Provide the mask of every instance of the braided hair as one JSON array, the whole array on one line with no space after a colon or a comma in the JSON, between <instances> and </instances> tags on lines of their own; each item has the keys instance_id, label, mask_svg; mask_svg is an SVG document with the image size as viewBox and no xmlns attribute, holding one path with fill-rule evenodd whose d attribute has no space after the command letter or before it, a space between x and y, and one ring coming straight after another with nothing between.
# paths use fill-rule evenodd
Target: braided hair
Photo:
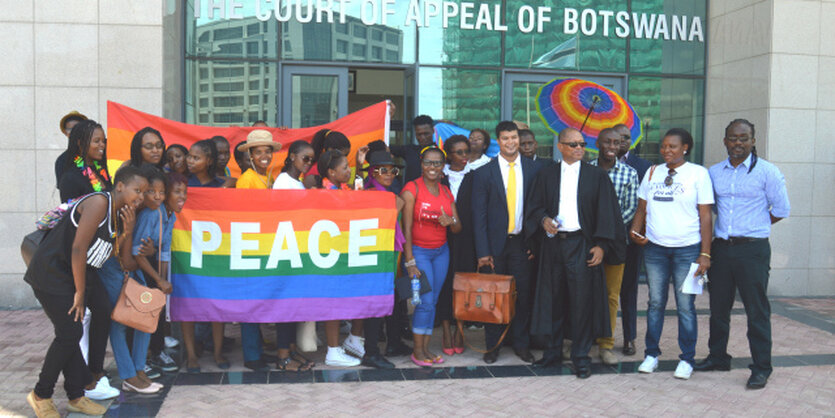
<instances>
[{"instance_id":1,"label":"braided hair","mask_svg":"<svg viewBox=\"0 0 835 418\"><path fill-rule=\"evenodd\" d=\"M207 172L210 177L216 177L219 169L218 156L218 152L217 147L215 143L212 139L203 139L193 144L191 148L197 147L207 154L211 162L207 168Z\"/></svg>"},{"instance_id":2,"label":"braided hair","mask_svg":"<svg viewBox=\"0 0 835 418\"><path fill-rule=\"evenodd\" d=\"M737 124L742 124L748 126L751 131L752 140L755 136L755 125L746 119L742 118L738 118L731 121L728 125L725 130L725 136L727 139L728 132L731 127ZM756 146L752 146L751 152L752 158L751 165L746 173L750 173L756 164L758 160L758 154L757 156Z\"/></svg>"},{"instance_id":3,"label":"braided hair","mask_svg":"<svg viewBox=\"0 0 835 418\"><path fill-rule=\"evenodd\" d=\"M162 157L159 163L153 165L161 169L166 164L165 151L165 142L160 132L152 127L144 127L133 136L130 146L130 165L137 167L141 167L144 163L142 156L142 139L146 133L150 133L159 137L163 144L163 148Z\"/></svg>"},{"instance_id":4,"label":"braided hair","mask_svg":"<svg viewBox=\"0 0 835 418\"><path fill-rule=\"evenodd\" d=\"M297 140L292 143L289 147L287 152L287 156L284 162L284 165L281 172L288 172L292 166L293 162L290 155L297 155L303 150L308 148L312 148L311 144L303 140Z\"/></svg>"}]
</instances>

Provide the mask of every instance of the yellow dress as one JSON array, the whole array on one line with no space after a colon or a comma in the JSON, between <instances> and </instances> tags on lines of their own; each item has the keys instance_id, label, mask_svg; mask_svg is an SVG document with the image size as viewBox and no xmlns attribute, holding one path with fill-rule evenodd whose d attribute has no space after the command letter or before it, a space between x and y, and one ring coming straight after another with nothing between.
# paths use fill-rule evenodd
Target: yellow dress
<instances>
[{"instance_id":1,"label":"yellow dress","mask_svg":"<svg viewBox=\"0 0 835 418\"><path fill-rule=\"evenodd\" d=\"M241 175L237 180L236 184L236 188L249 189L270 189L275 179L271 174L266 175L260 175L254 169L249 169Z\"/></svg>"}]
</instances>

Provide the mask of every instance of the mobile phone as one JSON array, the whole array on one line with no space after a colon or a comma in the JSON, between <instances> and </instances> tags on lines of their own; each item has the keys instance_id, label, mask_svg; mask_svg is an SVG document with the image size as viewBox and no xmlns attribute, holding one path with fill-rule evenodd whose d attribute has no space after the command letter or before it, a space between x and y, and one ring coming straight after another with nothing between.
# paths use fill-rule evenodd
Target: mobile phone
<instances>
[{"instance_id":1,"label":"mobile phone","mask_svg":"<svg viewBox=\"0 0 835 418\"><path fill-rule=\"evenodd\" d=\"M637 232L633 230L632 232L631 230L631 234L641 239L646 239L646 237Z\"/></svg>"}]
</instances>

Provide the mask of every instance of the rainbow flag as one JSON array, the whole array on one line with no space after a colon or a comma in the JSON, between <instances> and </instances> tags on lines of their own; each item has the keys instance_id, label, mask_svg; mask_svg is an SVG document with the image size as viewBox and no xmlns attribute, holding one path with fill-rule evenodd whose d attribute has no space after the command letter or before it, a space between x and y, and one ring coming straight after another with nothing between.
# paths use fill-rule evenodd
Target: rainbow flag
<instances>
[{"instance_id":1,"label":"rainbow flag","mask_svg":"<svg viewBox=\"0 0 835 418\"><path fill-rule=\"evenodd\" d=\"M389 131L389 116L387 102L383 101L347 115L330 123L318 126L296 129L241 127L220 127L193 125L167 119L146 113L112 101L107 101L107 147L108 165L111 175L130 157L130 143L135 133L147 126L159 130L167 146L173 144L180 144L188 148L197 141L219 135L228 139L232 150L239 143L245 141L249 132L255 129L267 129L272 133L274 140L287 146L294 141L301 139L309 142L315 133L321 129L329 129L341 132L347 136L352 145L349 164L355 165L354 155L358 149L372 141L381 139L388 143ZM286 148L273 157L271 169L278 173L286 157ZM238 177L240 173L234 159L230 159L228 166L233 177Z\"/></svg>"},{"instance_id":2,"label":"rainbow flag","mask_svg":"<svg viewBox=\"0 0 835 418\"><path fill-rule=\"evenodd\" d=\"M170 298L169 313L173 321L259 322L263 323L311 321L381 317L392 312L396 257L394 241L397 214L394 193L372 191L212 189L191 188L185 208L178 216L173 233L171 271L174 291Z\"/></svg>"}]
</instances>

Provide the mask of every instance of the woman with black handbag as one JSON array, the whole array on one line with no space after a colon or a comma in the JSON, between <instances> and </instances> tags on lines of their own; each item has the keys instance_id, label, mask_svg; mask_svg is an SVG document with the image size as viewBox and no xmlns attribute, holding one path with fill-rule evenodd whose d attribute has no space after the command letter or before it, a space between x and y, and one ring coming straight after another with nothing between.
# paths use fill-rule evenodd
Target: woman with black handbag
<instances>
[{"instance_id":1,"label":"woman with black handbag","mask_svg":"<svg viewBox=\"0 0 835 418\"><path fill-rule=\"evenodd\" d=\"M134 211L141 203L148 183L137 168L127 167L118 172L115 179L116 185L113 191L97 193L79 200L44 238L36 251L24 277L25 281L31 285L36 296L54 327L55 337L47 351L42 370L34 390L27 395L27 400L38 417L60 417L51 399L59 373L64 373L64 387L70 400L68 410L91 415L103 415L107 409L90 401L84 394L84 386L94 380L91 372L85 364L78 344L82 334L81 319L84 313L88 268L99 269L110 255L117 239L123 245L129 245L135 220Z\"/></svg>"}]
</instances>

